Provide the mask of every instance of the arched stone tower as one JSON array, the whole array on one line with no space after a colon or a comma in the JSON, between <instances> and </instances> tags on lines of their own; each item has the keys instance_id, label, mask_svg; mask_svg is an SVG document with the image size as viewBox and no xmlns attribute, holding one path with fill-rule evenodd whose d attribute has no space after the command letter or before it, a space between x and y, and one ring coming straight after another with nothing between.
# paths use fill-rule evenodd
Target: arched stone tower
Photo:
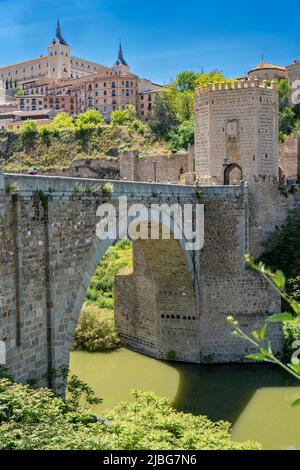
<instances>
[{"instance_id":1,"label":"arched stone tower","mask_svg":"<svg viewBox=\"0 0 300 470\"><path fill-rule=\"evenodd\" d=\"M48 47L48 76L55 79L69 79L71 76L71 48L64 39L62 35L59 19L57 23L56 33L55 37L52 42Z\"/></svg>"},{"instance_id":2,"label":"arched stone tower","mask_svg":"<svg viewBox=\"0 0 300 470\"><path fill-rule=\"evenodd\" d=\"M196 174L201 184L239 184L240 179L245 179L250 182L255 177L278 177L278 100L276 87L273 81L269 87L266 81L255 79L226 84L211 84L196 91L195 124L195 164Z\"/></svg>"}]
</instances>

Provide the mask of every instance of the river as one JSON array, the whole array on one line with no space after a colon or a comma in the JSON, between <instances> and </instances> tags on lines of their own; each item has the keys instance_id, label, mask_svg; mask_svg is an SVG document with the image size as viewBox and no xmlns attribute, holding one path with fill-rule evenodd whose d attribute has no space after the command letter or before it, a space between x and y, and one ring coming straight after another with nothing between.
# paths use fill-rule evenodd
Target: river
<instances>
[{"instance_id":1,"label":"river","mask_svg":"<svg viewBox=\"0 0 300 470\"><path fill-rule=\"evenodd\" d=\"M121 401L130 400L130 390L138 388L144 391L152 391L159 395L168 397L177 410L208 416L212 420L227 420L233 423L232 438L237 441L255 440L261 443L265 449L300 449L300 408L291 408L290 403L300 396L300 387L296 387L285 373L279 369L263 364L217 365L198 365L182 363L166 363L133 352L123 348L109 353L99 353L71 352L71 371L91 386L98 396L103 397L103 404L97 406L95 411L99 416L105 408L111 408Z\"/></svg>"}]
</instances>

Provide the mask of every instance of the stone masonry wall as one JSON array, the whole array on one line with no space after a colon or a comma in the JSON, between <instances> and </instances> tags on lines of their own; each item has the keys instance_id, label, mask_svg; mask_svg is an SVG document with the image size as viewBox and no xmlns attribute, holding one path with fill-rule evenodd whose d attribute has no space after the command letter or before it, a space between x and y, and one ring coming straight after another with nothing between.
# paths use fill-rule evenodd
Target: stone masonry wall
<instances>
[{"instance_id":1,"label":"stone masonry wall","mask_svg":"<svg viewBox=\"0 0 300 470\"><path fill-rule=\"evenodd\" d=\"M284 142L279 143L279 165L281 178L285 181L288 179L292 179L300 182L300 140L299 136L290 135L285 138Z\"/></svg>"},{"instance_id":2,"label":"stone masonry wall","mask_svg":"<svg viewBox=\"0 0 300 470\"><path fill-rule=\"evenodd\" d=\"M277 119L278 109L277 92L274 86L268 88L265 83L261 83L257 80L237 82L233 85L217 84L202 88L196 91L195 121L195 156L196 174L200 182L204 184L216 183L222 185L224 181L224 158L227 157L227 164L237 164L241 167L243 179L250 180L255 176L266 175L277 177L277 161L278 157L277 140Z\"/></svg>"},{"instance_id":3,"label":"stone masonry wall","mask_svg":"<svg viewBox=\"0 0 300 470\"><path fill-rule=\"evenodd\" d=\"M80 160L74 162L69 168L47 171L46 174L53 176L61 176L79 178L91 178L110 179L147 182L154 181L154 172L153 161L157 161L157 180L160 182L167 182L178 183L181 173L193 172L193 160L194 162L193 148L191 151L186 153L157 156L138 157L137 152L130 152L120 155L119 157L106 159L105 158Z\"/></svg>"},{"instance_id":4,"label":"stone masonry wall","mask_svg":"<svg viewBox=\"0 0 300 470\"><path fill-rule=\"evenodd\" d=\"M33 377L41 377L48 369L68 363L74 332L89 283L98 263L113 240L99 241L95 234L97 206L109 202L115 205L118 215L118 197L128 195L129 204L142 202L148 206L152 203L203 203L205 207L205 242L203 250L190 252L184 249L184 241L168 240L134 241L134 270L132 275L116 277L116 317L118 330L125 344L133 349L155 357L168 358L171 351L179 361L204 362L211 359L215 362L240 361L242 356L249 351L249 346L233 338L225 317L232 314L237 316L248 331L260 327L266 315L279 311L278 298L257 274L245 270L243 256L249 250L250 240L249 218L251 201L247 187L204 187L200 202L196 187L183 187L172 185L114 182L114 193L110 200L100 194L77 196L74 190L79 183L89 187L103 182L96 180L88 180L65 178L5 175L6 190L0 192L0 340L5 341L8 367L16 379L24 381ZM276 349L281 350L281 332L276 328L272 339ZM17 197L8 193L12 183L17 183L19 190Z\"/></svg>"}]
</instances>

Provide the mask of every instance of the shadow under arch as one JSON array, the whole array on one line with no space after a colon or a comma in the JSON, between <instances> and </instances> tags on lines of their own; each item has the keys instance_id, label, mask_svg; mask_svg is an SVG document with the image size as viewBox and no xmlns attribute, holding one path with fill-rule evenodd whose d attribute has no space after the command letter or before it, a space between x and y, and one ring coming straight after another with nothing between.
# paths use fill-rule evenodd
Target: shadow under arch
<instances>
[{"instance_id":1,"label":"shadow under arch","mask_svg":"<svg viewBox=\"0 0 300 470\"><path fill-rule=\"evenodd\" d=\"M224 172L224 185L226 185L226 186L230 185L230 176L232 172L232 171L236 169L240 171L240 181L242 178L242 169L240 165L236 163L233 163L228 165Z\"/></svg>"},{"instance_id":2,"label":"shadow under arch","mask_svg":"<svg viewBox=\"0 0 300 470\"><path fill-rule=\"evenodd\" d=\"M235 424L257 391L262 388L284 387L297 386L297 381L288 377L286 373L276 366L264 364L191 364L169 363L179 374L179 385L176 396L172 404L177 410L198 415L203 415L214 421L226 420L233 424Z\"/></svg>"},{"instance_id":3,"label":"shadow under arch","mask_svg":"<svg viewBox=\"0 0 300 470\"><path fill-rule=\"evenodd\" d=\"M86 256L87 262L80 267L79 275L80 279L80 284L75 296L66 334L66 339L64 347L63 357L68 358L78 320L86 295L87 290L93 276L100 261L108 249L116 242L127 237L127 227L131 221L129 217L117 219L117 231L118 237L114 236L113 231L106 240L101 240L95 235L93 241L92 246ZM198 320L199 312L199 292L198 267L195 261L197 258L193 252L187 250L187 242L184 237L178 240L169 240L155 240L156 243L169 243L173 242L173 246L170 250L170 259L173 255L174 241L179 246L185 265L186 272L189 273L195 304L195 310L193 318ZM172 217L170 226L166 226L174 236L176 229L180 230L180 228L173 217ZM151 220L163 227L159 214L156 214ZM141 223L150 223L148 218L139 218L137 225ZM162 354L150 354L154 357L163 358ZM146 352L137 348L131 348L139 352L145 353ZM140 244L146 244L148 240L140 240ZM181 263L180 267L181 271L183 267ZM182 358L182 360L188 360L188 358ZM150 267L151 265L151 257L150 259ZM133 245L138 242L133 242Z\"/></svg>"}]
</instances>

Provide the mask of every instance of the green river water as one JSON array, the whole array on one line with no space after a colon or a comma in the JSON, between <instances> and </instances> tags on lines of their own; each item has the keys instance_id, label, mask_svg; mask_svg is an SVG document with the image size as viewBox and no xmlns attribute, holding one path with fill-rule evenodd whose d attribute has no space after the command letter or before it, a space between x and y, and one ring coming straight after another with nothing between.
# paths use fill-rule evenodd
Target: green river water
<instances>
[{"instance_id":1,"label":"green river water","mask_svg":"<svg viewBox=\"0 0 300 470\"><path fill-rule=\"evenodd\" d=\"M159 395L168 397L177 410L205 415L214 420L224 419L233 423L232 436L234 440L255 440L261 443L265 449L300 449L300 408L291 408L290 403L300 396L300 387L296 387L285 373L278 369L264 365L201 365L161 362L125 349L121 349L108 353L95 353L71 352L71 371L91 386L98 396L105 401L95 409L97 415L101 416L101 410L115 406L118 402L130 399L130 390L138 388L144 391L152 391Z\"/></svg>"}]
</instances>

